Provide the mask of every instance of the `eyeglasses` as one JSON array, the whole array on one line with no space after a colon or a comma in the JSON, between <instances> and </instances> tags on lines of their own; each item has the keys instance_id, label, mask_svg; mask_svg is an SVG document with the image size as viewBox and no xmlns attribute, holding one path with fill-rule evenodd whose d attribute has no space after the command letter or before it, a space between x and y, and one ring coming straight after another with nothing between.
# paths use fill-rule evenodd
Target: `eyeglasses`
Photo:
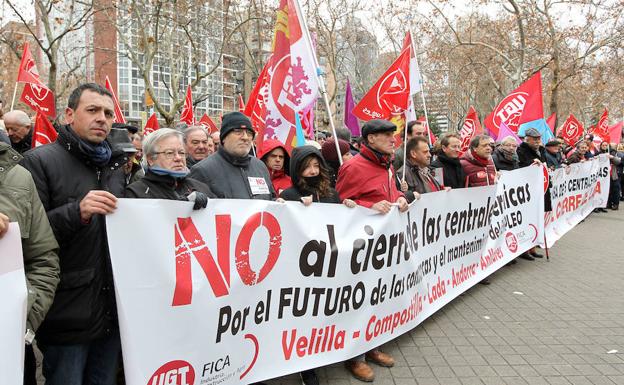
<instances>
[{"instance_id":1,"label":"eyeglasses","mask_svg":"<svg viewBox=\"0 0 624 385\"><path fill-rule=\"evenodd\" d=\"M156 155L163 154L165 158L170 160L174 158L176 154L183 158L187 157L186 156L186 151L182 150L177 151L173 150L165 150L167 151L155 152Z\"/></svg>"},{"instance_id":2,"label":"eyeglasses","mask_svg":"<svg viewBox=\"0 0 624 385\"><path fill-rule=\"evenodd\" d=\"M237 136L243 136L241 135L246 134L249 136L253 139L255 135L255 132L245 128L236 128L231 131L231 133L235 134Z\"/></svg>"}]
</instances>

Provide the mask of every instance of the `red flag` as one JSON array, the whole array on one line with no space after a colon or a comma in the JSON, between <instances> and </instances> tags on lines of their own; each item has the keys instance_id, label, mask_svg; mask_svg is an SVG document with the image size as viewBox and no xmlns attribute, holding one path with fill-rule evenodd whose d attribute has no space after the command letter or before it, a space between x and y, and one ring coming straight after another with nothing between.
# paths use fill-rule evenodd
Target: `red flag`
<instances>
[{"instance_id":1,"label":"red flag","mask_svg":"<svg viewBox=\"0 0 624 385\"><path fill-rule=\"evenodd\" d=\"M392 113L401 112L407 109L410 95L410 87L409 76L411 50L408 45L407 49L402 50L400 55L353 109L352 111L359 119L367 121L373 119L389 119Z\"/></svg>"},{"instance_id":2,"label":"red flag","mask_svg":"<svg viewBox=\"0 0 624 385\"><path fill-rule=\"evenodd\" d=\"M610 143L614 143L618 144L621 142L622 134L622 130L624 123L624 122L620 122L616 124L610 127L609 126L610 138Z\"/></svg>"},{"instance_id":3,"label":"red flag","mask_svg":"<svg viewBox=\"0 0 624 385\"><path fill-rule=\"evenodd\" d=\"M30 83L42 85L36 66L34 59L30 51L29 46L29 42L24 42L24 48L17 78L17 82Z\"/></svg>"},{"instance_id":4,"label":"red flag","mask_svg":"<svg viewBox=\"0 0 624 385\"><path fill-rule=\"evenodd\" d=\"M57 138L58 134L52 124L45 115L45 114L40 111L37 111L32 136L32 148L46 144L54 142Z\"/></svg>"},{"instance_id":5,"label":"red flag","mask_svg":"<svg viewBox=\"0 0 624 385\"><path fill-rule=\"evenodd\" d=\"M198 123L208 129L210 134L219 131L216 125L209 116L205 113L204 114Z\"/></svg>"},{"instance_id":6,"label":"red flag","mask_svg":"<svg viewBox=\"0 0 624 385\"><path fill-rule=\"evenodd\" d=\"M573 147L576 143L583 135L584 128L582 124L575 118L573 114L572 113L558 131L558 135L562 137L567 144Z\"/></svg>"},{"instance_id":7,"label":"red flag","mask_svg":"<svg viewBox=\"0 0 624 385\"><path fill-rule=\"evenodd\" d=\"M244 110L243 113L251 119L252 125L258 134L256 145L261 149L263 144L265 124L266 105L269 89L269 69L272 65L272 56L270 56L262 70L250 95Z\"/></svg>"},{"instance_id":8,"label":"red flag","mask_svg":"<svg viewBox=\"0 0 624 385\"><path fill-rule=\"evenodd\" d=\"M556 115L556 113L553 113L546 121L546 122L550 129L552 133L555 133Z\"/></svg>"},{"instance_id":9,"label":"red flag","mask_svg":"<svg viewBox=\"0 0 624 385\"><path fill-rule=\"evenodd\" d=\"M20 99L20 100L29 106L35 111L40 111L47 116L53 118L56 116L54 95L51 90L40 83L25 83Z\"/></svg>"},{"instance_id":10,"label":"red flag","mask_svg":"<svg viewBox=\"0 0 624 385\"><path fill-rule=\"evenodd\" d=\"M238 97L239 105L239 112L244 113L245 108L245 104L243 100L242 94L239 94L239 99Z\"/></svg>"},{"instance_id":11,"label":"red flag","mask_svg":"<svg viewBox=\"0 0 624 385\"><path fill-rule=\"evenodd\" d=\"M608 112L606 108L605 109L601 117L596 125L597 126L593 126L590 132L594 134L595 135L599 136L604 140L610 137L610 134L608 122Z\"/></svg>"},{"instance_id":12,"label":"red flag","mask_svg":"<svg viewBox=\"0 0 624 385\"><path fill-rule=\"evenodd\" d=\"M112 98L114 103L115 121L113 122L118 123L126 123L126 121L122 111L115 93L113 89L108 76L106 76L105 81L105 85L106 89L110 91L113 96Z\"/></svg>"},{"instance_id":13,"label":"red flag","mask_svg":"<svg viewBox=\"0 0 624 385\"><path fill-rule=\"evenodd\" d=\"M151 133L159 129L159 125L158 120L155 113L153 113L147 121L145 126L143 130L143 135L146 136Z\"/></svg>"},{"instance_id":14,"label":"red flag","mask_svg":"<svg viewBox=\"0 0 624 385\"><path fill-rule=\"evenodd\" d=\"M187 88L184 105L180 117L180 122L183 122L189 125L193 125L197 122L194 116L192 96L192 91L190 85Z\"/></svg>"},{"instance_id":15,"label":"red flag","mask_svg":"<svg viewBox=\"0 0 624 385\"><path fill-rule=\"evenodd\" d=\"M502 100L490 114L486 117L484 122L489 131L497 137L501 122L504 122L513 132L517 132L520 124L543 118L543 107L542 92L541 73L539 72L533 76L514 90Z\"/></svg>"},{"instance_id":16,"label":"red flag","mask_svg":"<svg viewBox=\"0 0 624 385\"><path fill-rule=\"evenodd\" d=\"M477 135L484 133L477 115L477 113L473 106L470 107L460 131L461 145L460 156L464 154L468 149L470 145L470 141Z\"/></svg>"}]
</instances>

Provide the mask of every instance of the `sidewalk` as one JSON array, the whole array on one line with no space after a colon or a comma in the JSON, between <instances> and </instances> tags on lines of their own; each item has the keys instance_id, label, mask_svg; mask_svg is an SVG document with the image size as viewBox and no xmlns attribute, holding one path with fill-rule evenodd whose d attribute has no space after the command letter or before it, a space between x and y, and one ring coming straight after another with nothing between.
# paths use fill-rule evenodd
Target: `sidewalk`
<instances>
[{"instance_id":1,"label":"sidewalk","mask_svg":"<svg viewBox=\"0 0 624 385\"><path fill-rule=\"evenodd\" d=\"M592 214L558 242L550 252L550 263L546 259L533 261L518 260L517 264L502 269L490 276L491 286L476 285L464 295L457 298L409 333L386 345L383 349L393 354L397 362L394 368L388 369L375 366L376 378L374 384L420 385L525 384L624 384L624 211ZM365 384L352 378L340 363L317 370L323 384ZM297 375L271 380L269 384L302 384Z\"/></svg>"}]
</instances>

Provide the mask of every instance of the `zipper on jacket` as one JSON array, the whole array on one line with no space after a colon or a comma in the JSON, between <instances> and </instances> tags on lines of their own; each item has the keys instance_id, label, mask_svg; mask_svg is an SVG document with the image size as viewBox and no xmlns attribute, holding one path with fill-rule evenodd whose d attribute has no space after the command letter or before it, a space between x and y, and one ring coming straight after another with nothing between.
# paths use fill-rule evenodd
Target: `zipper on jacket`
<instances>
[{"instance_id":1,"label":"zipper on jacket","mask_svg":"<svg viewBox=\"0 0 624 385\"><path fill-rule=\"evenodd\" d=\"M99 168L96 170L97 178L98 184L101 180L101 171Z\"/></svg>"}]
</instances>

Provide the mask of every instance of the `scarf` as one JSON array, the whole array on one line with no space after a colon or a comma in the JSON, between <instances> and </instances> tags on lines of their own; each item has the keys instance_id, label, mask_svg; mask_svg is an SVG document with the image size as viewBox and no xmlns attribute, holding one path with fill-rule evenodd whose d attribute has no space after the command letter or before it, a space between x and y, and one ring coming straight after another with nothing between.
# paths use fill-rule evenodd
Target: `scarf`
<instances>
[{"instance_id":1,"label":"scarf","mask_svg":"<svg viewBox=\"0 0 624 385\"><path fill-rule=\"evenodd\" d=\"M507 161L512 162L517 161L518 159L517 153L514 151L509 151L502 147L500 147L499 150L500 152Z\"/></svg>"},{"instance_id":2,"label":"scarf","mask_svg":"<svg viewBox=\"0 0 624 385\"><path fill-rule=\"evenodd\" d=\"M376 157L380 164L381 165L386 168L389 169L391 165L391 160L392 156L390 155L386 155L372 148L367 144L365 146L367 150L368 150Z\"/></svg>"},{"instance_id":3,"label":"scarf","mask_svg":"<svg viewBox=\"0 0 624 385\"><path fill-rule=\"evenodd\" d=\"M429 184L430 191L434 192L439 190L439 186L433 178L430 171L429 167L422 167L416 166L417 170L418 173L422 180Z\"/></svg>"},{"instance_id":4,"label":"scarf","mask_svg":"<svg viewBox=\"0 0 624 385\"><path fill-rule=\"evenodd\" d=\"M228 162L237 167L247 168L249 166L251 157L248 155L243 156L245 157L239 157L229 153L221 146L219 146L218 153Z\"/></svg>"},{"instance_id":5,"label":"scarf","mask_svg":"<svg viewBox=\"0 0 624 385\"><path fill-rule=\"evenodd\" d=\"M112 154L112 150L108 142L105 140L98 144L93 144L80 138L71 128L68 131L74 138L77 142L79 151L94 164L100 167L104 166L108 164L111 158Z\"/></svg>"},{"instance_id":6,"label":"scarf","mask_svg":"<svg viewBox=\"0 0 624 385\"><path fill-rule=\"evenodd\" d=\"M170 176L176 179L184 179L189 173L189 172L188 168L182 171L178 171L166 169L157 166L153 166L149 168L150 171L157 175L164 176Z\"/></svg>"}]
</instances>

